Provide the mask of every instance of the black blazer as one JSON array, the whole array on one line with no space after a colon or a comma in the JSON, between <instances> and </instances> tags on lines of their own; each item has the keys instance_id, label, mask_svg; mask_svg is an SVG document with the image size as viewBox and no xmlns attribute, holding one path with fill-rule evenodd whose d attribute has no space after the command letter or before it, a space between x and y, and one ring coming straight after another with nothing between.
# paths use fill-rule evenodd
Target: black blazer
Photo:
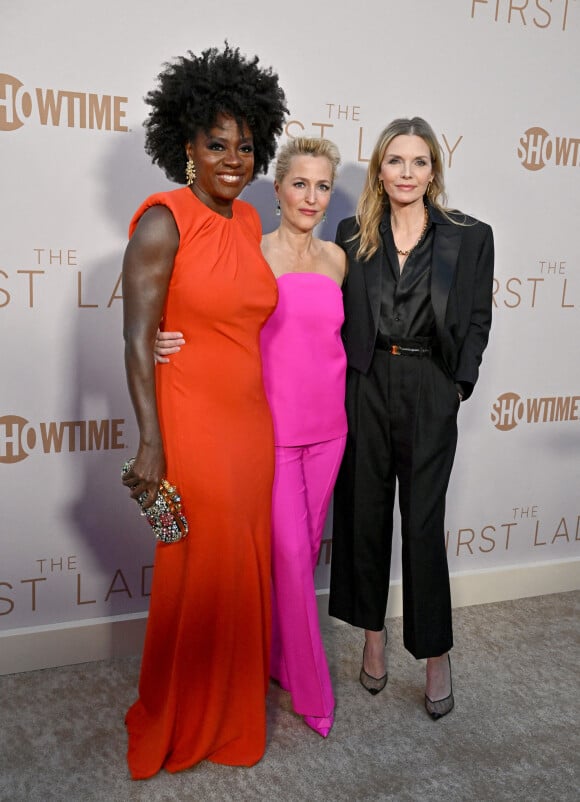
<instances>
[{"instance_id":1,"label":"black blazer","mask_svg":"<svg viewBox=\"0 0 580 802\"><path fill-rule=\"evenodd\" d=\"M444 361L454 381L463 385L466 399L470 395L477 380L483 352L488 342L492 313L494 247L491 226L457 212L451 213L452 218L460 221L462 226L450 221L434 207L429 206L430 220L435 225L431 278L431 299L436 322L437 336ZM345 318L342 334L349 366L365 374L371 365L379 324L381 297L381 283L386 257L382 237L377 251L368 261L360 262L355 256L359 240L349 241L358 230L356 219L351 217L339 222L336 241L346 252L348 259L348 271L343 287ZM380 226L382 235L386 223L385 218Z\"/></svg>"}]
</instances>

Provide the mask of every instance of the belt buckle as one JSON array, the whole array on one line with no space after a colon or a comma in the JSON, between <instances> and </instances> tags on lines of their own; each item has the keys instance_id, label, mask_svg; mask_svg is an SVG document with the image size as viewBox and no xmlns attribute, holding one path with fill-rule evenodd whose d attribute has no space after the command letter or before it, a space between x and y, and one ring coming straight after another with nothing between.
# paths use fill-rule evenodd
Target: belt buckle
<instances>
[{"instance_id":1,"label":"belt buckle","mask_svg":"<svg viewBox=\"0 0 580 802\"><path fill-rule=\"evenodd\" d=\"M389 353L393 355L399 355L401 354L400 347L401 346L395 345L391 345L389 348Z\"/></svg>"}]
</instances>

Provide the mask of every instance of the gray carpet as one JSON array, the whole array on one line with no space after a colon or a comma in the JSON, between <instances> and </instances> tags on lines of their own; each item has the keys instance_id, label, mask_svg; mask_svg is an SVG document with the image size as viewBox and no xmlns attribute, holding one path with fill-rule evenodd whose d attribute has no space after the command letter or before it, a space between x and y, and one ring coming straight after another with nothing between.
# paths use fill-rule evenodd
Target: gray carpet
<instances>
[{"instance_id":1,"label":"gray carpet","mask_svg":"<svg viewBox=\"0 0 580 802\"><path fill-rule=\"evenodd\" d=\"M456 709L445 719L433 723L423 710L424 664L413 660L402 648L401 619L389 620L389 682L384 692L372 698L358 683L362 644L361 632L321 615L337 700L336 725L327 741L314 734L292 711L288 694L272 684L269 695L269 735L266 756L257 766L245 770L206 763L174 776L164 772L147 781L131 782L125 764L124 712L135 697L140 659L129 658L0 677L0 801L5 802L48 802L54 800L123 802L127 800L160 802L197 800L291 802L398 800L528 800L565 802L580 799L580 591L455 610L455 648L452 659Z\"/></svg>"}]
</instances>

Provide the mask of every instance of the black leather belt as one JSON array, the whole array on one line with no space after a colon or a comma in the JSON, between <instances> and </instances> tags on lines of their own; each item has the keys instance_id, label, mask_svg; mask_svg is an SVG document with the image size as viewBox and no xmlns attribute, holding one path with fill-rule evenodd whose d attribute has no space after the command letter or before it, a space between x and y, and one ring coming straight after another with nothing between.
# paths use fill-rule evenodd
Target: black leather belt
<instances>
[{"instance_id":1,"label":"black leather belt","mask_svg":"<svg viewBox=\"0 0 580 802\"><path fill-rule=\"evenodd\" d=\"M420 357L431 356L432 352L431 346L427 344L423 345L417 344L413 344L405 345L392 342L379 335L376 342L376 349L383 350L393 355L397 355Z\"/></svg>"}]
</instances>

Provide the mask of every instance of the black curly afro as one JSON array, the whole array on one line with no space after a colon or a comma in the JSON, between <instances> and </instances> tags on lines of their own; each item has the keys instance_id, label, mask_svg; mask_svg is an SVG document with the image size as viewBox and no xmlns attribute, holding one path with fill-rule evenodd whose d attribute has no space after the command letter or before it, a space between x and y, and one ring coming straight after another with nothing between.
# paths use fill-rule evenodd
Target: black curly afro
<instances>
[{"instance_id":1,"label":"black curly afro","mask_svg":"<svg viewBox=\"0 0 580 802\"><path fill-rule=\"evenodd\" d=\"M288 111L284 93L278 83L278 76L269 69L258 68L259 57L248 60L226 42L224 50L209 48L197 56L191 52L177 59L175 64L164 64L165 69L158 75L159 87L146 95L145 102L153 109L145 122L146 134L145 148L154 163L158 163L170 180L185 184L185 144L194 140L200 131L209 132L220 113L234 118L240 126L245 119L253 135L254 149L254 179L259 172L266 173L276 149L276 137L281 134L285 115Z\"/></svg>"}]
</instances>

